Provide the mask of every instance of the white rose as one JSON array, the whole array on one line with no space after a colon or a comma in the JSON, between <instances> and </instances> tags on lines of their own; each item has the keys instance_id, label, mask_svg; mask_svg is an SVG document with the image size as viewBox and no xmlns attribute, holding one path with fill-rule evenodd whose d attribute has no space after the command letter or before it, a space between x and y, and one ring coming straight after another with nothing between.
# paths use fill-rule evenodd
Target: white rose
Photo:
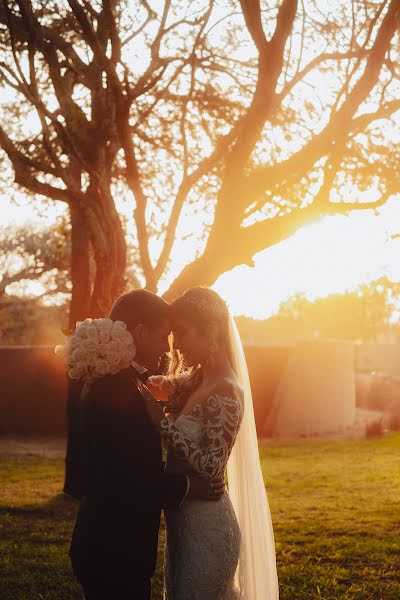
<instances>
[{"instance_id":1,"label":"white rose","mask_svg":"<svg viewBox=\"0 0 400 600\"><path fill-rule=\"evenodd\" d=\"M111 369L110 364L107 360L103 359L98 359L95 364L94 367L94 373L99 376L103 376L110 372Z\"/></svg>"},{"instance_id":2,"label":"white rose","mask_svg":"<svg viewBox=\"0 0 400 600\"><path fill-rule=\"evenodd\" d=\"M126 330L127 326L125 322L118 320L114 322L113 322L112 330L121 329Z\"/></svg>"},{"instance_id":3,"label":"white rose","mask_svg":"<svg viewBox=\"0 0 400 600\"><path fill-rule=\"evenodd\" d=\"M120 364L121 360L121 354L117 352L116 353L110 354L107 357L107 358L109 362L112 366L116 366Z\"/></svg>"},{"instance_id":4,"label":"white rose","mask_svg":"<svg viewBox=\"0 0 400 600\"><path fill-rule=\"evenodd\" d=\"M81 347L77 347L72 353L70 359L71 362L80 362L85 361L86 355L86 351Z\"/></svg>"},{"instance_id":5,"label":"white rose","mask_svg":"<svg viewBox=\"0 0 400 600\"><path fill-rule=\"evenodd\" d=\"M87 338L92 339L98 339L98 331L96 326L92 325L90 325L86 330L86 334Z\"/></svg>"},{"instance_id":6,"label":"white rose","mask_svg":"<svg viewBox=\"0 0 400 600\"><path fill-rule=\"evenodd\" d=\"M108 352L108 343L103 342L105 343L100 343L98 346L98 352L102 357L106 357Z\"/></svg>"},{"instance_id":7,"label":"white rose","mask_svg":"<svg viewBox=\"0 0 400 600\"><path fill-rule=\"evenodd\" d=\"M114 342L116 345L116 350L120 355L125 349L125 348L124 344L120 341L116 341Z\"/></svg>"},{"instance_id":8,"label":"white rose","mask_svg":"<svg viewBox=\"0 0 400 600\"><path fill-rule=\"evenodd\" d=\"M133 359L134 358L134 354L132 351L128 351L126 350L122 353L121 358L122 362L126 362L130 363Z\"/></svg>"},{"instance_id":9,"label":"white rose","mask_svg":"<svg viewBox=\"0 0 400 600\"><path fill-rule=\"evenodd\" d=\"M126 331L120 328L116 328L116 329L113 328L111 332L111 337L112 339L118 341L116 340L121 341L126 338Z\"/></svg>"},{"instance_id":10,"label":"white rose","mask_svg":"<svg viewBox=\"0 0 400 600\"><path fill-rule=\"evenodd\" d=\"M85 352L90 353L92 353L98 351L98 349L99 345L97 341L92 338L93 339L88 339L83 341L82 344L82 348Z\"/></svg>"},{"instance_id":11,"label":"white rose","mask_svg":"<svg viewBox=\"0 0 400 600\"><path fill-rule=\"evenodd\" d=\"M78 371L76 367L74 367L69 369L68 374L71 379L79 379L80 377L79 371Z\"/></svg>"},{"instance_id":12,"label":"white rose","mask_svg":"<svg viewBox=\"0 0 400 600\"><path fill-rule=\"evenodd\" d=\"M70 339L67 339L67 340L64 345L64 351L65 357L67 360L70 356L72 352L72 349Z\"/></svg>"},{"instance_id":13,"label":"white rose","mask_svg":"<svg viewBox=\"0 0 400 600\"><path fill-rule=\"evenodd\" d=\"M74 335L69 339L69 340L72 351L73 350L79 346L82 340L82 339Z\"/></svg>"},{"instance_id":14,"label":"white rose","mask_svg":"<svg viewBox=\"0 0 400 600\"><path fill-rule=\"evenodd\" d=\"M87 328L84 324L80 325L76 328L75 333L74 335L78 337L83 339L86 338L86 332Z\"/></svg>"},{"instance_id":15,"label":"white rose","mask_svg":"<svg viewBox=\"0 0 400 600\"><path fill-rule=\"evenodd\" d=\"M59 357L64 359L66 356L66 350L64 345L57 345L55 348L55 354Z\"/></svg>"},{"instance_id":16,"label":"white rose","mask_svg":"<svg viewBox=\"0 0 400 600\"><path fill-rule=\"evenodd\" d=\"M117 341L111 341L106 344L105 343L106 348L104 348L104 352L107 356L113 354L118 353L118 346L116 342Z\"/></svg>"},{"instance_id":17,"label":"white rose","mask_svg":"<svg viewBox=\"0 0 400 600\"><path fill-rule=\"evenodd\" d=\"M102 332L102 331L106 332L111 330L113 325L113 321L111 319L107 318L103 318L98 320L97 325L98 329Z\"/></svg>"},{"instance_id":18,"label":"white rose","mask_svg":"<svg viewBox=\"0 0 400 600\"><path fill-rule=\"evenodd\" d=\"M99 358L97 354L87 354L85 357L85 361L88 366L95 366L96 363Z\"/></svg>"},{"instance_id":19,"label":"white rose","mask_svg":"<svg viewBox=\"0 0 400 600\"><path fill-rule=\"evenodd\" d=\"M86 366L82 363L78 363L69 369L69 377L73 379L81 379L86 375L87 371L87 370Z\"/></svg>"},{"instance_id":20,"label":"white rose","mask_svg":"<svg viewBox=\"0 0 400 600\"><path fill-rule=\"evenodd\" d=\"M76 362L84 362L86 361L87 351L81 346L80 346L74 350L71 355L71 359L69 360Z\"/></svg>"},{"instance_id":21,"label":"white rose","mask_svg":"<svg viewBox=\"0 0 400 600\"><path fill-rule=\"evenodd\" d=\"M121 341L126 345L133 343L133 338L130 332L129 331L125 331L123 337L121 337Z\"/></svg>"},{"instance_id":22,"label":"white rose","mask_svg":"<svg viewBox=\"0 0 400 600\"><path fill-rule=\"evenodd\" d=\"M132 354L132 358L134 358L136 354L136 346L133 340L133 339L128 343L124 344L125 347L124 350L129 352Z\"/></svg>"},{"instance_id":23,"label":"white rose","mask_svg":"<svg viewBox=\"0 0 400 600\"><path fill-rule=\"evenodd\" d=\"M110 331L102 330L100 330L99 333L99 342L101 343L105 343L109 341L110 339Z\"/></svg>"}]
</instances>

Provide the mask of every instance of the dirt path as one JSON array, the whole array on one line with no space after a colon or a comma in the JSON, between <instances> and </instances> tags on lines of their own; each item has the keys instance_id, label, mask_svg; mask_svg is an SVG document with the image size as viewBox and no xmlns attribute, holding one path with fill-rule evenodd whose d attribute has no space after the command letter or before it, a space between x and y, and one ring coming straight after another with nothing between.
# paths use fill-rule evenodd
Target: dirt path
<instances>
[{"instance_id":1,"label":"dirt path","mask_svg":"<svg viewBox=\"0 0 400 600\"><path fill-rule=\"evenodd\" d=\"M49 458L64 458L66 450L66 437L42 436L1 435L0 438L0 454L25 455L37 456Z\"/></svg>"},{"instance_id":2,"label":"dirt path","mask_svg":"<svg viewBox=\"0 0 400 600\"><path fill-rule=\"evenodd\" d=\"M64 458L66 451L66 443L67 441L65 436L32 436L10 435L0 435L0 454L25 455L37 456L49 458ZM356 412L356 418L354 424L346 429L334 432L328 432L323 435L309 436L311 437L327 439L359 439L365 437L365 429L367 424L379 420L382 416L381 412L367 410L358 408Z\"/></svg>"}]
</instances>

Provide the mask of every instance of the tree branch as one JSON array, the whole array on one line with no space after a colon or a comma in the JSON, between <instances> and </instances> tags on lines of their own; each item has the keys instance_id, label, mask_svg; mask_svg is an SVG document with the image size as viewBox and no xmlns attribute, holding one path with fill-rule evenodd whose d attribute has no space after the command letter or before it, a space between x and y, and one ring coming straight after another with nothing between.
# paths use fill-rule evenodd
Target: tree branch
<instances>
[{"instance_id":1,"label":"tree branch","mask_svg":"<svg viewBox=\"0 0 400 600\"><path fill-rule=\"evenodd\" d=\"M362 75L356 84L345 102L336 114L332 114L330 121L323 131L319 134L314 136L308 144L285 161L273 166L265 166L257 168L244 181L240 191L240 196L247 199L248 206L267 189L286 179L289 173L292 178L299 178L313 166L317 160L330 151L333 143L338 141L352 129L352 119L361 102L366 98L377 82L379 74L392 38L397 30L400 11L400 6L397 0L392 1L383 21L370 52L370 57Z\"/></svg>"},{"instance_id":2,"label":"tree branch","mask_svg":"<svg viewBox=\"0 0 400 600\"><path fill-rule=\"evenodd\" d=\"M71 196L67 189L60 189L39 181L33 177L27 167L25 155L15 148L13 143L0 125L0 145L6 153L11 161L14 168L15 176L15 181L20 185L35 193L37 193L55 200L59 200L69 204L78 200Z\"/></svg>"}]
</instances>

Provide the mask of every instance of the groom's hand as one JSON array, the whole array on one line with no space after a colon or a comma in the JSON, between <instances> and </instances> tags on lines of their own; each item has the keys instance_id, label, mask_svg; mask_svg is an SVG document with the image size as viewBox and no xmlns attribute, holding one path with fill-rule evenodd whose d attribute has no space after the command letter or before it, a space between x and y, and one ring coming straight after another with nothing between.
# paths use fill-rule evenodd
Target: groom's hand
<instances>
[{"instance_id":1,"label":"groom's hand","mask_svg":"<svg viewBox=\"0 0 400 600\"><path fill-rule=\"evenodd\" d=\"M190 481L189 490L186 499L189 500L206 500L215 501L220 499L224 492L225 488L224 478L220 477L211 480L194 477L189 477L189 483Z\"/></svg>"}]
</instances>

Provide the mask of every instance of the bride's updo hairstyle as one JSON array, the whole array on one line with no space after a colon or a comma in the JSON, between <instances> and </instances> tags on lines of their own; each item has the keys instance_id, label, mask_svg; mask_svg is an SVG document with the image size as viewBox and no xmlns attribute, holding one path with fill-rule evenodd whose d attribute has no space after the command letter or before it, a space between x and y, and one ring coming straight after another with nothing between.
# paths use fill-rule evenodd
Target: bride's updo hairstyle
<instances>
[{"instance_id":1,"label":"bride's updo hairstyle","mask_svg":"<svg viewBox=\"0 0 400 600\"><path fill-rule=\"evenodd\" d=\"M197 329L200 338L206 336L209 326L212 325L216 335L215 340L220 348L225 350L229 354L229 315L228 308L225 302L214 290L204 287L195 287L190 289L171 303L170 310L172 321L177 320L186 321ZM179 370L176 356L171 365L170 372Z\"/></svg>"}]
</instances>

